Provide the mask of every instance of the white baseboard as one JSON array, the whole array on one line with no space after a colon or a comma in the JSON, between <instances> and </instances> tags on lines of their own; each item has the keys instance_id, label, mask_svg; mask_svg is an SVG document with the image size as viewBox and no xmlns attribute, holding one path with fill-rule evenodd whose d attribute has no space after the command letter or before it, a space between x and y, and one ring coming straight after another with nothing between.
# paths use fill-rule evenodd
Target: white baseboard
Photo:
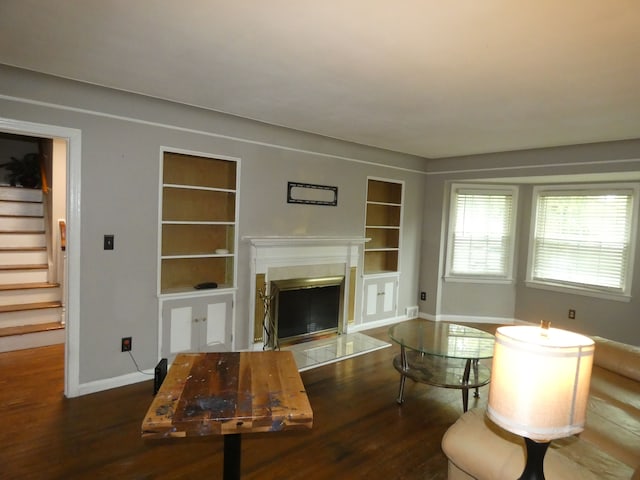
<instances>
[{"instance_id":1,"label":"white baseboard","mask_svg":"<svg viewBox=\"0 0 640 480\"><path fill-rule=\"evenodd\" d=\"M419 316L422 318L434 321L461 322L464 323L494 323L508 325L519 323L527 323L525 322L521 322L514 318L502 317L487 317L477 316L455 315L443 314L437 315L433 315L420 312Z\"/></svg>"},{"instance_id":2,"label":"white baseboard","mask_svg":"<svg viewBox=\"0 0 640 480\"><path fill-rule=\"evenodd\" d=\"M358 332L380 327L391 325L404 321L408 320L408 317L405 315L400 315L402 316L393 317L376 321L372 321L356 325L348 325L347 329L347 333L351 333Z\"/></svg>"},{"instance_id":3,"label":"white baseboard","mask_svg":"<svg viewBox=\"0 0 640 480\"><path fill-rule=\"evenodd\" d=\"M144 373L136 372L116 377L84 383L78 386L78 396L89 394L120 387L154 379L154 369L144 371Z\"/></svg>"}]
</instances>

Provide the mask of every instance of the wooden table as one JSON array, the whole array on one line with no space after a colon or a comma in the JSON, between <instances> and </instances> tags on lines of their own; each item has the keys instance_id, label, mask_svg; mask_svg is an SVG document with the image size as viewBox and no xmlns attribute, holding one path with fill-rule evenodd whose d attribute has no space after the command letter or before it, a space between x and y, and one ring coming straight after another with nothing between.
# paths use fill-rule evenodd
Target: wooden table
<instances>
[{"instance_id":1,"label":"wooden table","mask_svg":"<svg viewBox=\"0 0 640 480\"><path fill-rule=\"evenodd\" d=\"M241 434L252 432L271 432L296 429L311 429L313 421L313 415L307 395L292 354L288 351L262 351L250 352L179 354L175 359L161 387L155 397L142 424L142 438L155 438L224 435L224 479L240 479Z\"/></svg>"}]
</instances>

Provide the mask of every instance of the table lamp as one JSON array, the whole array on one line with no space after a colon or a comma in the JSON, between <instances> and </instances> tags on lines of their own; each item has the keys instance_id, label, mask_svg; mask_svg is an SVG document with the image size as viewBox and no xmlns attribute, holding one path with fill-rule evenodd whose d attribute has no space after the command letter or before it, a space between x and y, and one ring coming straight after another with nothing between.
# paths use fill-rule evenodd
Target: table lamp
<instances>
[{"instance_id":1,"label":"table lamp","mask_svg":"<svg viewBox=\"0 0 640 480\"><path fill-rule=\"evenodd\" d=\"M527 456L525 468L519 480L544 480L543 466L544 456L551 440L566 437L581 432L584 428L593 357L595 346L590 338L561 329L549 328L548 324L540 327L532 326L507 326L498 328L495 337L494 354L487 412L488 417L500 427L525 438Z\"/></svg>"}]
</instances>

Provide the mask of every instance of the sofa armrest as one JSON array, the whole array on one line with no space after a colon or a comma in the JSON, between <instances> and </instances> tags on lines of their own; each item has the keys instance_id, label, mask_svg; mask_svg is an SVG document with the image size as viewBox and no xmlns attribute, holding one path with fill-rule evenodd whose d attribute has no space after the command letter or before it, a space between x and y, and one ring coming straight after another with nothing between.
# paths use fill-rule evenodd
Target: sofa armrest
<instances>
[{"instance_id":1,"label":"sofa armrest","mask_svg":"<svg viewBox=\"0 0 640 480\"><path fill-rule=\"evenodd\" d=\"M486 418L484 409L477 408L467 411L446 431L442 441L442 448L451 463L471 478L484 479L518 478L524 469L525 450L524 443L521 438L502 429Z\"/></svg>"},{"instance_id":2,"label":"sofa armrest","mask_svg":"<svg viewBox=\"0 0 640 480\"><path fill-rule=\"evenodd\" d=\"M485 480L511 480L520 476L524 468L526 454L523 439L501 429L487 419L483 409L472 409L464 414L447 430L442 441L442 448L450 463L456 467L449 470L464 472L469 478ZM566 438L553 441L545 456L544 467L547 478L578 478L582 480L616 480L632 477L633 468L612 457L588 442L582 441L576 436ZM457 478L466 478L460 474Z\"/></svg>"}]
</instances>

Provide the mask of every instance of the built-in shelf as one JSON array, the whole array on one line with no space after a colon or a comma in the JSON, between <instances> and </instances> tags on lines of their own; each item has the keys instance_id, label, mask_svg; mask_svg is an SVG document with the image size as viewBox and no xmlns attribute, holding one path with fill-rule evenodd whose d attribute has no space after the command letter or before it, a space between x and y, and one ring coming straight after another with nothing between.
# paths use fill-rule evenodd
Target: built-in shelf
<instances>
[{"instance_id":1,"label":"built-in shelf","mask_svg":"<svg viewBox=\"0 0 640 480\"><path fill-rule=\"evenodd\" d=\"M398 271L403 200L403 183L386 180L369 178L367 185L367 194L365 224L365 237L371 239L365 246L364 255L364 271L366 275Z\"/></svg>"},{"instance_id":2,"label":"built-in shelf","mask_svg":"<svg viewBox=\"0 0 640 480\"><path fill-rule=\"evenodd\" d=\"M205 282L216 282L220 286L233 286L235 266L237 183L237 161L233 160L164 151L162 161L161 210L160 293L164 294L195 291L195 285Z\"/></svg>"}]
</instances>

